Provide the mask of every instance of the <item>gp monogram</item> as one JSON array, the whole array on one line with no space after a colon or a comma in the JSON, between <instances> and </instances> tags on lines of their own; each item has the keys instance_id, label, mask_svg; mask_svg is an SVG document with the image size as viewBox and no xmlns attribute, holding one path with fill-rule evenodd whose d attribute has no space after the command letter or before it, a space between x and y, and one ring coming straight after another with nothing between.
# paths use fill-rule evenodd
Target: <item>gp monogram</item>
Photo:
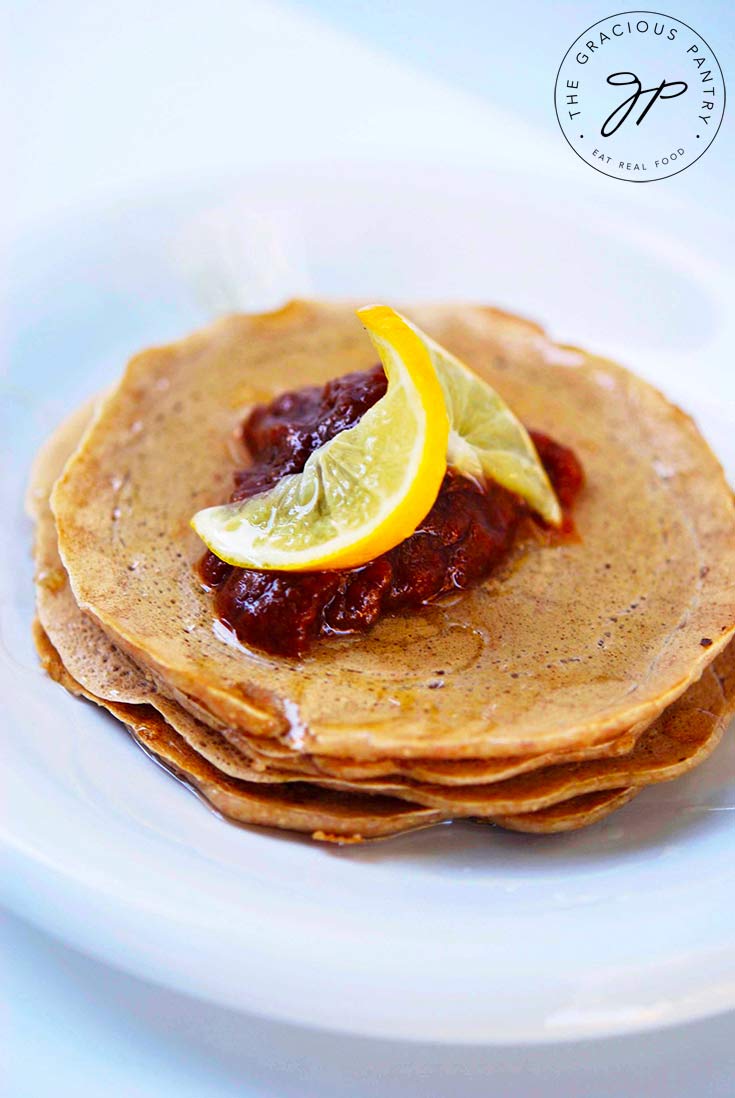
<instances>
[{"instance_id":1,"label":"gp monogram","mask_svg":"<svg viewBox=\"0 0 735 1098\"><path fill-rule=\"evenodd\" d=\"M575 153L592 167L612 177L634 182L654 181L679 173L700 158L712 143L722 122L725 105L725 82L715 54L702 37L688 25L661 13L633 11L607 17L581 33L564 56L555 83L555 106L560 128Z\"/></svg>"}]
</instances>

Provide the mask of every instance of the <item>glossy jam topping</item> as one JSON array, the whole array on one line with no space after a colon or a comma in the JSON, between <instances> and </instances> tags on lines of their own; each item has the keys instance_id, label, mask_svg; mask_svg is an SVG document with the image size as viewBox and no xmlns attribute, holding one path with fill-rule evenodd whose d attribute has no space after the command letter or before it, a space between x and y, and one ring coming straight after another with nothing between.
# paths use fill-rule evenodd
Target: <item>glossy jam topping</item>
<instances>
[{"instance_id":1,"label":"glossy jam topping","mask_svg":"<svg viewBox=\"0 0 735 1098\"><path fill-rule=\"evenodd\" d=\"M301 657L317 637L365 632L382 614L416 608L453 591L470 587L485 579L512 547L520 522L532 516L523 501L491 481L481 486L448 469L434 506L412 536L373 561L354 569L305 573L265 572L232 567L208 552L201 562L200 573L205 586L213 591L217 615L245 644L279 655ZM386 380L380 365L368 371L349 374L319 386L282 394L269 404L255 407L242 426L242 441L252 457L252 465L236 474L232 500L241 500L271 487L284 475L301 471L309 455L339 432L352 427L385 392ZM561 504L567 514L584 480L581 467L572 451L542 434L531 434Z\"/></svg>"}]
</instances>

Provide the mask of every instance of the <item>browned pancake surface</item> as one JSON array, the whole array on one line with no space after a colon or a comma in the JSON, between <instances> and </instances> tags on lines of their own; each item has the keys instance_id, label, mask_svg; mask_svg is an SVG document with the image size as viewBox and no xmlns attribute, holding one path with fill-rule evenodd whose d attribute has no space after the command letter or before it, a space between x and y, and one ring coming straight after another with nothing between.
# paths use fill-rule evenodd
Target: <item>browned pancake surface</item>
<instances>
[{"instance_id":1,"label":"browned pancake surface","mask_svg":"<svg viewBox=\"0 0 735 1098\"><path fill-rule=\"evenodd\" d=\"M133 361L62 476L53 497L61 550L77 602L129 656L201 717L262 737L282 738L306 752L354 759L428 757L449 759L523 755L588 745L655 717L683 691L726 644L735 626L735 517L732 498L716 461L689 419L643 381L603 359L555 346L532 324L491 310L462 306L408 308L408 315L492 382L524 421L570 445L583 461L589 483L574 513L581 540L573 544L527 547L489 582L451 603L383 621L366 637L321 642L303 663L272 659L229 643L213 625L211 602L192 571L202 547L187 524L196 509L228 497L235 458L230 437L250 405L273 394L371 365L375 355L349 305L296 302L274 315L230 317L176 345L147 352ZM445 671L442 689L434 689L437 668Z\"/></svg>"}]
</instances>

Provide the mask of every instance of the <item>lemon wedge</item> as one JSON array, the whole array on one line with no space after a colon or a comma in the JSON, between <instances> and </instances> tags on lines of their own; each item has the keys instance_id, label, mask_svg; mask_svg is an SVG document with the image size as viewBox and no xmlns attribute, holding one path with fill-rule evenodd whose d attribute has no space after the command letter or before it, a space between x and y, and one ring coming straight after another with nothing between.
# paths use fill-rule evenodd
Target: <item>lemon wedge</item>
<instances>
[{"instance_id":1,"label":"lemon wedge","mask_svg":"<svg viewBox=\"0 0 735 1098\"><path fill-rule=\"evenodd\" d=\"M444 394L426 340L392 309L377 305L358 313L381 359L388 382L386 394L364 414L355 426L340 433L310 455L302 472L285 476L271 489L241 502L208 508L195 514L191 525L214 554L231 565L266 570L308 571L353 567L375 558L411 535L433 505L445 474L449 428Z\"/></svg>"},{"instance_id":2,"label":"lemon wedge","mask_svg":"<svg viewBox=\"0 0 735 1098\"><path fill-rule=\"evenodd\" d=\"M459 359L406 319L395 315L418 336L429 354L443 389L450 425L447 459L448 464L466 476L477 481L492 480L519 496L550 525L560 526L563 516L558 500L528 432L496 391Z\"/></svg>"}]
</instances>

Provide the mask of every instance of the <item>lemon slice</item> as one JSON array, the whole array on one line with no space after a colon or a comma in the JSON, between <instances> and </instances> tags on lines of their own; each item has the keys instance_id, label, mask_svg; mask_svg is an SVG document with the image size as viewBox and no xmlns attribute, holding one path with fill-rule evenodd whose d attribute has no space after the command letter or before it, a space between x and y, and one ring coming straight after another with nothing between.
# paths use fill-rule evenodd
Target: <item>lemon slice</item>
<instances>
[{"instance_id":1,"label":"lemon slice","mask_svg":"<svg viewBox=\"0 0 735 1098\"><path fill-rule=\"evenodd\" d=\"M563 516L558 500L528 432L496 391L455 356L406 319L396 314L400 321L414 332L428 351L443 388L450 425L447 462L464 475L480 482L487 478L493 480L525 500L531 508L552 525L560 526Z\"/></svg>"},{"instance_id":2,"label":"lemon slice","mask_svg":"<svg viewBox=\"0 0 735 1098\"><path fill-rule=\"evenodd\" d=\"M432 507L445 474L449 426L444 396L426 341L393 310L377 305L359 313L383 364L388 383L386 394L362 416L354 427L340 433L310 455L301 473L284 476L272 489L241 502L208 508L195 514L191 524L210 550L229 564L264 570L306 571L352 567L367 562L409 537Z\"/></svg>"}]
</instances>

